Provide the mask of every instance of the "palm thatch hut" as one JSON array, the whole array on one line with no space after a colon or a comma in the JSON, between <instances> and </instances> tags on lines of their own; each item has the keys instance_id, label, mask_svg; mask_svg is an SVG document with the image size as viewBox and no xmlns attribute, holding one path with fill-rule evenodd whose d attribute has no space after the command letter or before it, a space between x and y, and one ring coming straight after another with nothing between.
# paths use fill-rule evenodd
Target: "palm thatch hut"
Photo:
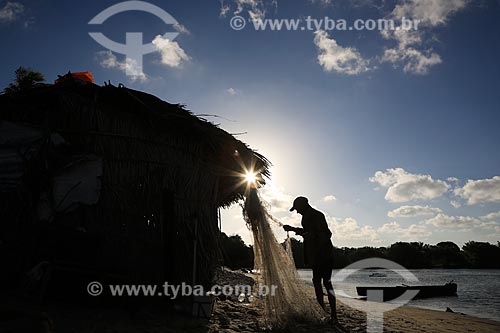
<instances>
[{"instance_id":1,"label":"palm thatch hut","mask_svg":"<svg viewBox=\"0 0 500 333\"><path fill-rule=\"evenodd\" d=\"M139 283L159 282L209 284L214 268L219 265L220 253L218 245L218 208L228 206L242 198L247 188L242 178L246 170L255 170L260 186L269 175L267 159L207 120L197 117L180 105L167 103L151 95L121 86L100 86L76 80L65 80L58 84L41 86L12 95L0 95L0 239L0 259L9 272L3 278L17 279L31 268L42 262L78 272L93 272L98 275L116 276Z\"/></svg>"}]
</instances>

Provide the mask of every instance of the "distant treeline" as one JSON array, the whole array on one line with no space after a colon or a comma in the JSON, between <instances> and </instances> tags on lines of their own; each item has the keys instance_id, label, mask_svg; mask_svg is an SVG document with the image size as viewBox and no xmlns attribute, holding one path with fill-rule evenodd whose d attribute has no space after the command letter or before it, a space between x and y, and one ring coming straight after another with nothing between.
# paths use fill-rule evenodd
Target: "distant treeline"
<instances>
[{"instance_id":1,"label":"distant treeline","mask_svg":"<svg viewBox=\"0 0 500 333\"><path fill-rule=\"evenodd\" d=\"M383 258L391 260L407 268L500 268L500 242L495 245L485 242L470 241L464 244L461 250L457 244L449 241L445 241L434 245L425 244L421 242L398 242L393 244L388 247L334 248L334 268L342 268L359 260L375 257ZM292 238L292 248L297 268L304 268L303 253L303 243Z\"/></svg>"},{"instance_id":2,"label":"distant treeline","mask_svg":"<svg viewBox=\"0 0 500 333\"><path fill-rule=\"evenodd\" d=\"M359 260L375 257L388 259L398 263L407 268L483 268L487 269L494 268L500 268L500 241L495 245L485 242L468 241L462 248L452 242L447 241L433 245L425 244L421 242L397 242L387 247L335 248L334 268L342 268ZM221 239L224 265L233 269L253 268L253 248L245 244L239 235L228 236L222 232ZM304 268L303 243L299 240L292 238L292 251L297 268Z\"/></svg>"},{"instance_id":3,"label":"distant treeline","mask_svg":"<svg viewBox=\"0 0 500 333\"><path fill-rule=\"evenodd\" d=\"M222 253L223 265L230 268L234 270L242 268L253 268L253 263L254 259L253 252L253 247L245 244L240 235L227 236L223 231L220 235L220 239L221 249Z\"/></svg>"}]
</instances>

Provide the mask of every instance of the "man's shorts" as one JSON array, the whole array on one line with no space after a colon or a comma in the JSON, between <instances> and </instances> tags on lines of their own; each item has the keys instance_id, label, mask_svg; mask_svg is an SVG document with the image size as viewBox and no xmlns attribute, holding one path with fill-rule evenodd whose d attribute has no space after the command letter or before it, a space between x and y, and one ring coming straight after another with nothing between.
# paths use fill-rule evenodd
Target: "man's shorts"
<instances>
[{"instance_id":1,"label":"man's shorts","mask_svg":"<svg viewBox=\"0 0 500 333\"><path fill-rule=\"evenodd\" d=\"M332 265L322 265L317 267L313 267L312 271L313 273L313 280L318 280L322 279L326 281L331 279L333 269Z\"/></svg>"}]
</instances>

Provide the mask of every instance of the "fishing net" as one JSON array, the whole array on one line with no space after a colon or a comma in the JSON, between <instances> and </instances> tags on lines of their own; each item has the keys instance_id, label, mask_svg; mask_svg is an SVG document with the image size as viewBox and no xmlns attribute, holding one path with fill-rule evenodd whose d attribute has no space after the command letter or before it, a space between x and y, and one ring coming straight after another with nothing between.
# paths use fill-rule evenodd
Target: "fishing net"
<instances>
[{"instance_id":1,"label":"fishing net","mask_svg":"<svg viewBox=\"0 0 500 333\"><path fill-rule=\"evenodd\" d=\"M270 289L275 285L275 294L260 295L263 301L266 324L274 329L289 327L298 322L303 323L319 323L324 320L326 313L307 291L308 288L298 275L291 254L291 243L289 237L286 242L286 249L277 241L271 228L270 222L282 224L270 215L255 189L249 192L243 207L244 217L253 234L254 242L254 267L259 273L257 279L257 285L266 286Z\"/></svg>"}]
</instances>

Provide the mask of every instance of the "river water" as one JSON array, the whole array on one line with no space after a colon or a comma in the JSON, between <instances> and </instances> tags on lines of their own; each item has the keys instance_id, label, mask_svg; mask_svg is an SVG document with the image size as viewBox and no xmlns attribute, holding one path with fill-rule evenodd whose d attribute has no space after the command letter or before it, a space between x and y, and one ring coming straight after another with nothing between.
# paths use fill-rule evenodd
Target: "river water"
<instances>
[{"instance_id":1,"label":"river water","mask_svg":"<svg viewBox=\"0 0 500 333\"><path fill-rule=\"evenodd\" d=\"M410 285L415 284L420 285L443 284L453 280L458 284L457 296L413 300L407 305L442 311L448 307L455 311L478 317L500 321L500 270L453 269L455 270L436 269L408 270L418 278L419 282L406 282L397 271L390 271L382 269L364 269L356 272L347 277L343 282L334 282L334 287L337 292L341 290L351 297L357 297L355 286L394 286L402 284ZM298 271L301 278L310 283L312 278L312 270L305 269ZM381 277L369 277L374 273L385 276ZM340 270L334 270L334 275Z\"/></svg>"}]
</instances>

